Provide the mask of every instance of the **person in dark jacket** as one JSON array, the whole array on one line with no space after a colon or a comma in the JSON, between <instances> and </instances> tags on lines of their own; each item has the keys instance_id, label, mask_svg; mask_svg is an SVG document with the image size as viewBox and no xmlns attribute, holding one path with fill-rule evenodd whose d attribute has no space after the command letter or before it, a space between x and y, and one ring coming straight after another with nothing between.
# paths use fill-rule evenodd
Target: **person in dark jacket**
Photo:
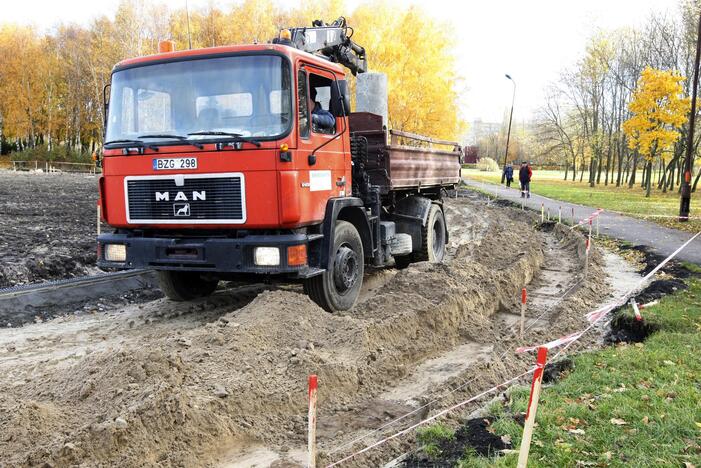
<instances>
[{"instance_id":1,"label":"person in dark jacket","mask_svg":"<svg viewBox=\"0 0 701 468\"><path fill-rule=\"evenodd\" d=\"M507 164L507 165L504 170L504 174L506 182L506 186L509 187L513 181L513 167L511 163Z\"/></svg>"},{"instance_id":2,"label":"person in dark jacket","mask_svg":"<svg viewBox=\"0 0 701 468\"><path fill-rule=\"evenodd\" d=\"M519 173L519 179L521 187L521 198L526 197L530 198L530 183L532 176L532 171L527 161L523 161L520 168Z\"/></svg>"},{"instance_id":3,"label":"person in dark jacket","mask_svg":"<svg viewBox=\"0 0 701 468\"><path fill-rule=\"evenodd\" d=\"M319 102L316 102L317 91L315 87L310 87L310 100L309 105L312 110L312 125L322 131L333 131L336 121L332 113L324 109Z\"/></svg>"}]
</instances>

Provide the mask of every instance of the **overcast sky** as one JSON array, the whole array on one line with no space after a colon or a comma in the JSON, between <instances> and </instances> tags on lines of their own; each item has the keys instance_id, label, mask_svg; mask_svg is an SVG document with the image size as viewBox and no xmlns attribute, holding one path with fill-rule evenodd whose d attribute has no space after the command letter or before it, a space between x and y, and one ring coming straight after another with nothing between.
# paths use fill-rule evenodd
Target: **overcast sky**
<instances>
[{"instance_id":1,"label":"overcast sky","mask_svg":"<svg viewBox=\"0 0 701 468\"><path fill-rule=\"evenodd\" d=\"M459 75L465 79L461 86L465 91L462 101L462 112L469 122L477 118L487 121L500 121L511 102L512 84L503 75L509 73L517 84L514 117L517 121L527 119L540 104L547 83L556 79L561 71L575 62L583 52L586 41L598 28L611 28L641 25L650 15L676 11L677 0L520 0L447 1L443 0L404 0L420 6L440 20L450 22L455 26ZM70 22L88 25L92 18L101 14L113 16L119 0L6 0L0 10L0 21L34 24L40 28L47 29L59 22ZM228 8L234 1L189 0L190 8L198 8L211 2L223 9ZM183 7L186 0L172 0L167 2L174 7ZM279 4L286 8L296 3L291 0L278 0ZM361 2L357 0L346 0L350 11Z\"/></svg>"}]
</instances>

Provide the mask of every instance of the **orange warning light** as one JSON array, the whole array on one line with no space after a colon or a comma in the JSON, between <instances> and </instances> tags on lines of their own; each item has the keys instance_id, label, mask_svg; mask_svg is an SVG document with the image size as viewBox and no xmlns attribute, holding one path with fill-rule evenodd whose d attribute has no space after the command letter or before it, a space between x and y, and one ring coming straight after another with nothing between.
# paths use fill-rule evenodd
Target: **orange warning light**
<instances>
[{"instance_id":1,"label":"orange warning light","mask_svg":"<svg viewBox=\"0 0 701 468\"><path fill-rule=\"evenodd\" d=\"M158 44L158 52L161 53L166 53L175 51L175 42L171 40L161 40Z\"/></svg>"}]
</instances>

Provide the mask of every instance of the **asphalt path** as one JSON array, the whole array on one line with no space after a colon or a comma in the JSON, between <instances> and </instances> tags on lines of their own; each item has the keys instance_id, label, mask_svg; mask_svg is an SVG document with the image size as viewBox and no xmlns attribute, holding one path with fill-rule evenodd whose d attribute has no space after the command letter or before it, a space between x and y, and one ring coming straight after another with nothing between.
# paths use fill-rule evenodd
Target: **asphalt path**
<instances>
[{"instance_id":1,"label":"asphalt path","mask_svg":"<svg viewBox=\"0 0 701 468\"><path fill-rule=\"evenodd\" d=\"M645 245L654 253L666 257L674 252L685 242L693 237L692 233L669 228L647 221L611 212L603 211L598 217L600 234L627 241L636 245ZM506 199L530 209L540 211L541 207L550 213L550 219L557 220L560 209L563 222L571 223L573 217L577 222L590 217L598 208L575 204L545 197L532 192L530 198L522 198L520 190L467 178L463 178L463 182L467 185L493 194L502 199ZM701 235L677 255L677 259L701 265Z\"/></svg>"}]
</instances>

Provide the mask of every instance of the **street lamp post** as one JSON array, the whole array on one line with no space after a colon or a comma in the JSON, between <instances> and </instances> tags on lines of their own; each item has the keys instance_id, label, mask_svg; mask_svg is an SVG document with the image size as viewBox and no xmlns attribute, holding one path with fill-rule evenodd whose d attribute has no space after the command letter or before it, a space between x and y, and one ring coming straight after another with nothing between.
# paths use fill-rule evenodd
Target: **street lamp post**
<instances>
[{"instance_id":1,"label":"street lamp post","mask_svg":"<svg viewBox=\"0 0 701 468\"><path fill-rule=\"evenodd\" d=\"M681 193L679 221L683 222L688 221L690 212L691 192L691 179L693 164L693 152L694 130L696 111L697 90L699 82L699 64L701 52L701 14L699 20L697 38L697 46L694 65L694 72L692 94L691 110L689 122L688 140L687 142L685 168L681 189Z\"/></svg>"},{"instance_id":2,"label":"street lamp post","mask_svg":"<svg viewBox=\"0 0 701 468\"><path fill-rule=\"evenodd\" d=\"M507 163L508 150L509 146L511 126L512 124L513 111L515 96L516 85L515 81L509 74L505 74L506 78L512 81L513 87L512 101L507 136L506 146L503 165L501 183L503 184L505 180L505 170Z\"/></svg>"}]
</instances>

